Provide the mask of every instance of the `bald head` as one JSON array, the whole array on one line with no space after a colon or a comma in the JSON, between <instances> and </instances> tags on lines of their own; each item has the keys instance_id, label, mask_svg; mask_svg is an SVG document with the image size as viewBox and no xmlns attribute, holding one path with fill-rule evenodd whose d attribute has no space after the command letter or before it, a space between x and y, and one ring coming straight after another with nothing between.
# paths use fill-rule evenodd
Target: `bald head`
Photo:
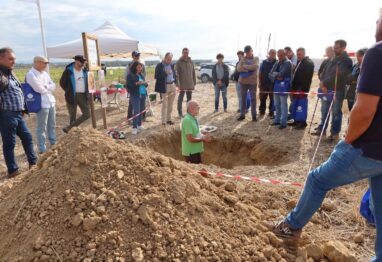
<instances>
[{"instance_id":1,"label":"bald head","mask_svg":"<svg viewBox=\"0 0 382 262\"><path fill-rule=\"evenodd\" d=\"M196 101L192 100L187 103L187 112L193 116L197 116L199 112L199 108L200 108L198 103Z\"/></svg>"}]
</instances>

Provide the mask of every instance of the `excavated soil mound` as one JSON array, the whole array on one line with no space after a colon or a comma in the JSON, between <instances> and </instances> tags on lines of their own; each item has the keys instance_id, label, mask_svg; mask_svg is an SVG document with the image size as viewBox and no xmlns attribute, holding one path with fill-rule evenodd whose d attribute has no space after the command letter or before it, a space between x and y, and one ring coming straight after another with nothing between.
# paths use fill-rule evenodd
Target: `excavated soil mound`
<instances>
[{"instance_id":1,"label":"excavated soil mound","mask_svg":"<svg viewBox=\"0 0 382 262\"><path fill-rule=\"evenodd\" d=\"M0 261L175 261L294 261L297 256L282 248L282 241L277 238L263 226L262 221L273 219L286 211L287 199L295 198L298 194L297 190L290 188L280 188L233 182L222 179L205 178L197 174L186 165L156 153L125 143L118 144L95 130L83 130L75 128L47 153L42 156L38 168L7 182L0 190ZM346 247L332 245L327 249L335 256L338 249ZM306 251L299 251L299 261L305 261L308 256ZM307 236L304 236L304 242L308 243ZM319 247L313 250L321 252Z\"/></svg>"},{"instance_id":2,"label":"excavated soil mound","mask_svg":"<svg viewBox=\"0 0 382 262\"><path fill-rule=\"evenodd\" d=\"M289 155L287 151L273 145L268 144L264 142L259 138L251 138L237 134L232 134L234 135L219 137L214 137L211 143L205 143L203 157L203 163L207 165L211 164L225 168L230 169L236 166L261 165L270 166L278 165L286 163ZM184 160L184 158L181 154L181 135L179 129L164 133L158 133L139 140L136 143L137 145L149 148L166 156L179 160Z\"/></svg>"}]
</instances>

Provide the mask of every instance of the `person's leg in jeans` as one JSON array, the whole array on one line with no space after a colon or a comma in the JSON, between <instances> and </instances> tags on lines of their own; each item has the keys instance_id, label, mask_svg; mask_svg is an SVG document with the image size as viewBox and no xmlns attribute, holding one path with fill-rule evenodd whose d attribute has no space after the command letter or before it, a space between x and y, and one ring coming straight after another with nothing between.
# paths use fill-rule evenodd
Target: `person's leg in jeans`
<instances>
[{"instance_id":1,"label":"person's leg in jeans","mask_svg":"<svg viewBox=\"0 0 382 262\"><path fill-rule=\"evenodd\" d=\"M220 92L220 87L216 84L214 85L215 101L215 111L218 111L219 106Z\"/></svg>"},{"instance_id":2,"label":"person's leg in jeans","mask_svg":"<svg viewBox=\"0 0 382 262\"><path fill-rule=\"evenodd\" d=\"M274 94L274 103L276 114L274 120L274 124L280 124L281 122L281 96L278 94Z\"/></svg>"},{"instance_id":3,"label":"person's leg in jeans","mask_svg":"<svg viewBox=\"0 0 382 262\"><path fill-rule=\"evenodd\" d=\"M150 99L146 96L143 96L144 99L141 99L141 104L140 108L141 112L146 109L146 99ZM143 112L141 115L141 120L143 120L143 122L146 118L146 112Z\"/></svg>"},{"instance_id":4,"label":"person's leg in jeans","mask_svg":"<svg viewBox=\"0 0 382 262\"><path fill-rule=\"evenodd\" d=\"M227 111L228 102L227 97L227 86L223 85L221 88L222 95L223 101L223 105L224 111Z\"/></svg>"},{"instance_id":5,"label":"person's leg in jeans","mask_svg":"<svg viewBox=\"0 0 382 262\"><path fill-rule=\"evenodd\" d=\"M135 116L133 120L133 128L138 128L140 120L140 114L138 117L138 115L141 111L140 107L141 105L140 99L141 100L139 96L131 96L130 98L132 103L133 111L133 116Z\"/></svg>"},{"instance_id":6,"label":"person's leg in jeans","mask_svg":"<svg viewBox=\"0 0 382 262\"><path fill-rule=\"evenodd\" d=\"M236 92L238 100L238 110L241 111L242 103L241 89L240 84L239 82L236 82Z\"/></svg>"},{"instance_id":7,"label":"person's leg in jeans","mask_svg":"<svg viewBox=\"0 0 382 262\"><path fill-rule=\"evenodd\" d=\"M138 112L141 112L145 110L146 108L146 104L145 106L146 99L147 97L142 95L141 97L140 95L140 106L139 110L141 110ZM139 128L142 124L142 121L144 117L144 113L142 113L138 118L137 116L138 122L138 126Z\"/></svg>"},{"instance_id":8,"label":"person's leg in jeans","mask_svg":"<svg viewBox=\"0 0 382 262\"><path fill-rule=\"evenodd\" d=\"M342 115L343 117L342 111L343 99L339 99L335 98L335 100L333 104L332 114L331 129L331 134L336 135L340 133L342 124Z\"/></svg>"},{"instance_id":9,"label":"person's leg in jeans","mask_svg":"<svg viewBox=\"0 0 382 262\"><path fill-rule=\"evenodd\" d=\"M55 106L52 106L49 110L47 125L48 140L49 140L51 146L55 145L57 143L56 132L56 111Z\"/></svg>"},{"instance_id":10,"label":"person's leg in jeans","mask_svg":"<svg viewBox=\"0 0 382 262\"><path fill-rule=\"evenodd\" d=\"M320 123L318 127L318 131L320 131L324 130L325 133L330 119L330 117L329 110L331 102L331 100L326 99L322 98L321 101L321 119ZM326 119L327 117L328 119L325 126L324 126ZM329 117L328 115L329 113Z\"/></svg>"},{"instance_id":11,"label":"person's leg in jeans","mask_svg":"<svg viewBox=\"0 0 382 262\"><path fill-rule=\"evenodd\" d=\"M245 117L246 112L247 108L246 103L247 105L247 92L249 88L249 86L245 84L240 84L241 90L241 95L242 105L240 115L241 117Z\"/></svg>"},{"instance_id":12,"label":"person's leg in jeans","mask_svg":"<svg viewBox=\"0 0 382 262\"><path fill-rule=\"evenodd\" d=\"M249 89L251 94L251 109L252 119L255 120L257 119L257 110L256 103L257 99L256 94L257 85L249 85Z\"/></svg>"},{"instance_id":13,"label":"person's leg in jeans","mask_svg":"<svg viewBox=\"0 0 382 262\"><path fill-rule=\"evenodd\" d=\"M50 108L42 108L36 115L36 130L35 128L36 134L38 147L39 153L43 153L46 152L46 133L48 120L49 112Z\"/></svg>"},{"instance_id":14,"label":"person's leg in jeans","mask_svg":"<svg viewBox=\"0 0 382 262\"><path fill-rule=\"evenodd\" d=\"M285 126L287 125L288 115L288 104L287 99L288 101L288 96L284 95L280 95L280 101L281 115L280 122L281 126Z\"/></svg>"},{"instance_id":15,"label":"person's leg in jeans","mask_svg":"<svg viewBox=\"0 0 382 262\"><path fill-rule=\"evenodd\" d=\"M161 116L162 124L166 124L167 120L167 116L168 104L169 99L168 92L162 95L162 105Z\"/></svg>"},{"instance_id":16,"label":"person's leg in jeans","mask_svg":"<svg viewBox=\"0 0 382 262\"><path fill-rule=\"evenodd\" d=\"M20 139L25 153L26 154L29 165L35 165L37 162L37 157L34 148L32 135L28 129L26 124L21 114L20 114L16 131L17 137L18 135Z\"/></svg>"},{"instance_id":17,"label":"person's leg in jeans","mask_svg":"<svg viewBox=\"0 0 382 262\"><path fill-rule=\"evenodd\" d=\"M183 100L185 93L185 91L184 90L180 90L178 97L178 102L177 106L178 112L179 117L182 117L183 116L182 109Z\"/></svg>"},{"instance_id":18,"label":"person's leg in jeans","mask_svg":"<svg viewBox=\"0 0 382 262\"><path fill-rule=\"evenodd\" d=\"M9 174L14 172L18 170L18 166L16 162L14 151L16 143L16 131L18 123L17 114L21 114L21 113L5 111L0 111L0 128L3 146L3 153L5 161Z\"/></svg>"},{"instance_id":19,"label":"person's leg in jeans","mask_svg":"<svg viewBox=\"0 0 382 262\"><path fill-rule=\"evenodd\" d=\"M361 149L357 149L343 141L340 141L328 160L320 166L315 169L309 174L302 193L296 207L288 214L286 221L292 229L301 229L306 225L314 214L320 207L328 191L332 189L358 181L367 178L371 178L372 195L374 199L382 199L382 161L379 161L364 157ZM378 259L382 259L382 201L376 201L375 211L377 231L376 248L376 255Z\"/></svg>"}]
</instances>

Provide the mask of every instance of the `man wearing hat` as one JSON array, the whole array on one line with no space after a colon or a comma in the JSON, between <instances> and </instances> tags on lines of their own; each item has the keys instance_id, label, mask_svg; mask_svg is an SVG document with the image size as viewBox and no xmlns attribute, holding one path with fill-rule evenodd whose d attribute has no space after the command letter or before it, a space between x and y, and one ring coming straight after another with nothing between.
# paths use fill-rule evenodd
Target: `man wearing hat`
<instances>
[{"instance_id":1,"label":"man wearing hat","mask_svg":"<svg viewBox=\"0 0 382 262\"><path fill-rule=\"evenodd\" d=\"M73 58L75 61L68 65L64 71L60 80L60 85L65 92L65 98L70 118L70 124L62 130L66 133L73 127L78 126L89 118L90 118L90 112L88 100L89 98L88 83L87 74L88 72L86 68L84 67L86 60L82 55L77 55ZM77 113L77 104L80 108L82 115L78 118L76 117Z\"/></svg>"},{"instance_id":2,"label":"man wearing hat","mask_svg":"<svg viewBox=\"0 0 382 262\"><path fill-rule=\"evenodd\" d=\"M39 153L44 153L46 149L45 141L47 136L51 146L56 144L56 134L55 130L56 122L55 98L53 94L56 88L56 86L47 72L45 71L49 62L47 58L40 56L34 57L34 62L33 66L27 74L26 77L26 82L32 87L34 91L41 94L41 109L36 115L36 137L37 137Z\"/></svg>"},{"instance_id":3,"label":"man wearing hat","mask_svg":"<svg viewBox=\"0 0 382 262\"><path fill-rule=\"evenodd\" d=\"M253 55L253 50L251 46L247 45L244 49L245 56L240 60L237 69L240 74L239 78L239 82L241 87L242 104L240 116L237 120L241 121L245 119L246 107L245 108L246 102L247 93L249 90L251 97L251 105L252 121L257 121L256 110L256 98L257 78L259 66L259 58Z\"/></svg>"},{"instance_id":4,"label":"man wearing hat","mask_svg":"<svg viewBox=\"0 0 382 262\"><path fill-rule=\"evenodd\" d=\"M143 64L140 60L140 52L138 51L133 51L132 54L132 61L126 66L125 73L125 79L127 84L127 76L129 75L131 67L134 62L140 62L142 65L143 66L141 74L146 78L146 72L144 62ZM133 108L131 100L129 100L128 110L128 114L127 118L130 119L133 115ZM140 108L145 108L145 100L141 102L144 103ZM147 114L143 113L142 118L144 120L146 115Z\"/></svg>"}]
</instances>

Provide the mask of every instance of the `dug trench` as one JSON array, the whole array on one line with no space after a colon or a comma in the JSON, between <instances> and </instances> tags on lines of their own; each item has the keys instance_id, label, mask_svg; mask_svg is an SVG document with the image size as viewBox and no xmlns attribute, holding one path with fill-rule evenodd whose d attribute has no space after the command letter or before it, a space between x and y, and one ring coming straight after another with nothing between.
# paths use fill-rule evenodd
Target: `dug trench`
<instances>
[{"instance_id":1,"label":"dug trench","mask_svg":"<svg viewBox=\"0 0 382 262\"><path fill-rule=\"evenodd\" d=\"M204 146L204 150L202 158L205 165L213 165L227 169L231 169L237 166L252 166L256 165L271 166L275 166L287 163L290 158L289 152L285 149L281 149L276 146L264 141L258 137L251 137L235 133L233 134L220 136L212 134L213 140ZM177 160L185 160L181 153L181 137L180 130L172 130L169 132L163 133L156 133L141 139L136 140L135 144L141 147L148 148L166 156L170 157Z\"/></svg>"}]
</instances>

